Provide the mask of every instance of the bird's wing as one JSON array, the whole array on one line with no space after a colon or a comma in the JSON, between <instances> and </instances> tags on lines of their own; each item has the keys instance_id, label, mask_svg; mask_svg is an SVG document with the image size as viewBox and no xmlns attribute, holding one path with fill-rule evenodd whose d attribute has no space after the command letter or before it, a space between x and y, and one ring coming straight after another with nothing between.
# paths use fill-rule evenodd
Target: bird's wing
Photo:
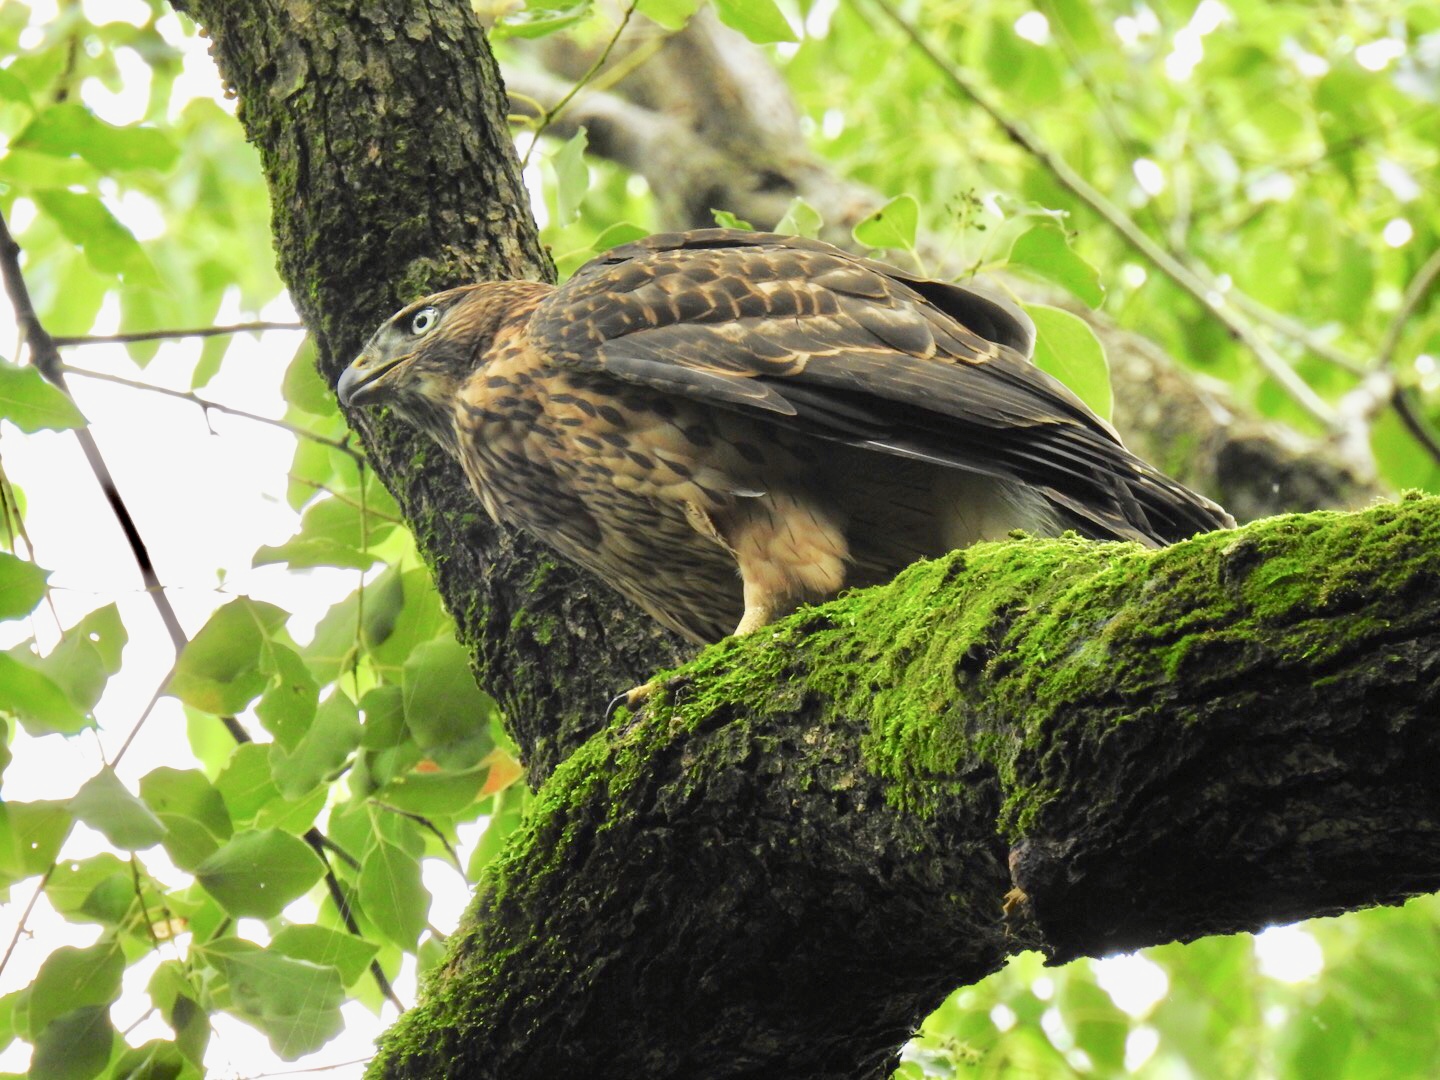
<instances>
[{"instance_id":1,"label":"bird's wing","mask_svg":"<svg viewBox=\"0 0 1440 1080\"><path fill-rule=\"evenodd\" d=\"M1223 512L1128 453L1114 432L1065 387L1028 361L1034 330L1019 310L973 290L917 277L804 238L719 229L657 236L616 248L586 265L538 307L529 325L530 342L559 365L586 370L754 415L839 442L1029 484L1039 490L1088 533L1153 542L1169 541L1230 522Z\"/></svg>"}]
</instances>

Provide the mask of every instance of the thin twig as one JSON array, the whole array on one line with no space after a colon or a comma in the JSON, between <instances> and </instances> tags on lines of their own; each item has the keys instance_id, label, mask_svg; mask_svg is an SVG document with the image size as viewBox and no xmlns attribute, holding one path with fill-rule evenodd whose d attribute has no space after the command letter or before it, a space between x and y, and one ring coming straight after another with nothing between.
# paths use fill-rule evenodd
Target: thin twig
<instances>
[{"instance_id":1,"label":"thin twig","mask_svg":"<svg viewBox=\"0 0 1440 1080\"><path fill-rule=\"evenodd\" d=\"M936 52L916 27L887 0L872 0L929 60L953 87L993 119L1009 138L1042 164L1059 182L1096 213L1134 249L1213 315L1235 339L1246 345L1269 375L1307 412L1331 432L1338 432L1341 421L1335 409L1300 378L1273 346L1228 307L1222 295L1160 245L1062 159L1008 115L970 79Z\"/></svg>"},{"instance_id":2,"label":"thin twig","mask_svg":"<svg viewBox=\"0 0 1440 1080\"><path fill-rule=\"evenodd\" d=\"M344 504L360 510L362 523L372 516L383 521L402 526L406 524L401 518L368 508L363 500L358 501L333 488L322 482L290 474L287 478L292 482L327 494ZM363 551L368 547L368 538L362 537ZM363 496L364 489L363 481L360 490Z\"/></svg>"},{"instance_id":3,"label":"thin twig","mask_svg":"<svg viewBox=\"0 0 1440 1080\"><path fill-rule=\"evenodd\" d=\"M327 843L317 830L313 828L306 833L304 838L310 845L326 868L325 881L332 900L349 932L358 938L362 935L347 898L325 855ZM372 959L369 966L372 976L384 997L403 1013L405 1008L377 960Z\"/></svg>"},{"instance_id":4,"label":"thin twig","mask_svg":"<svg viewBox=\"0 0 1440 1080\"><path fill-rule=\"evenodd\" d=\"M360 870L361 862L335 841L317 832L316 836L321 844L353 870Z\"/></svg>"},{"instance_id":5,"label":"thin twig","mask_svg":"<svg viewBox=\"0 0 1440 1080\"><path fill-rule=\"evenodd\" d=\"M528 164L531 155L541 136L556 117L596 74L605 63L635 12L639 0L631 0L623 14L619 24L601 52L583 75L552 108L545 110L536 126L530 143L520 164L522 172Z\"/></svg>"},{"instance_id":6,"label":"thin twig","mask_svg":"<svg viewBox=\"0 0 1440 1080\"><path fill-rule=\"evenodd\" d=\"M424 816L376 799L371 801L381 809L413 821L430 831L442 845L455 869L463 875L463 865L459 859L457 853L441 830L432 822Z\"/></svg>"},{"instance_id":7,"label":"thin twig","mask_svg":"<svg viewBox=\"0 0 1440 1080\"><path fill-rule=\"evenodd\" d=\"M0 975L3 973L21 937L25 931L27 922L56 867L56 863L52 863L40 880L22 915L10 942L3 956L0 960Z\"/></svg>"},{"instance_id":8,"label":"thin twig","mask_svg":"<svg viewBox=\"0 0 1440 1080\"><path fill-rule=\"evenodd\" d=\"M1355 376L1362 377L1371 370L1364 361L1324 340L1311 328L1290 316L1272 309L1232 286L1225 294L1228 301L1256 321L1294 341L1318 358Z\"/></svg>"},{"instance_id":9,"label":"thin twig","mask_svg":"<svg viewBox=\"0 0 1440 1080\"><path fill-rule=\"evenodd\" d=\"M1408 285L1399 307L1388 325L1379 350L1378 363L1381 368L1392 368L1400 340L1411 318L1440 276L1440 248L1437 248L1422 265Z\"/></svg>"},{"instance_id":10,"label":"thin twig","mask_svg":"<svg viewBox=\"0 0 1440 1080\"><path fill-rule=\"evenodd\" d=\"M214 411L246 419L281 429L300 437L340 450L358 461L364 458L347 440L320 435L292 423L243 410L203 397L191 391L182 391L61 363L60 370L66 374L160 394L189 402L206 411Z\"/></svg>"},{"instance_id":11,"label":"thin twig","mask_svg":"<svg viewBox=\"0 0 1440 1080\"><path fill-rule=\"evenodd\" d=\"M1394 376L1394 364L1399 344L1407 325L1440 276L1440 248L1436 249L1422 265L1413 277L1395 314L1388 326L1380 348L1379 363L1382 370L1390 374L1393 384L1390 402L1406 429L1426 450L1436 463L1440 463L1440 440L1410 396L1410 389Z\"/></svg>"},{"instance_id":12,"label":"thin twig","mask_svg":"<svg viewBox=\"0 0 1440 1080\"><path fill-rule=\"evenodd\" d=\"M56 336L52 339L57 347L75 347L108 344L119 344L198 337L211 337L250 332L259 332L271 330L302 331L306 329L302 323L261 320L237 324L196 328L130 332L102 335Z\"/></svg>"},{"instance_id":13,"label":"thin twig","mask_svg":"<svg viewBox=\"0 0 1440 1080\"><path fill-rule=\"evenodd\" d=\"M165 593L146 546L88 427L74 428L74 433L97 481L125 535L148 592L168 633L177 656L183 649L188 639ZM10 232L4 217L0 213L0 268L23 340L29 349L31 361L43 377L67 395L71 396L63 374L60 356L53 340L43 326L35 310L19 264L20 248Z\"/></svg>"}]
</instances>

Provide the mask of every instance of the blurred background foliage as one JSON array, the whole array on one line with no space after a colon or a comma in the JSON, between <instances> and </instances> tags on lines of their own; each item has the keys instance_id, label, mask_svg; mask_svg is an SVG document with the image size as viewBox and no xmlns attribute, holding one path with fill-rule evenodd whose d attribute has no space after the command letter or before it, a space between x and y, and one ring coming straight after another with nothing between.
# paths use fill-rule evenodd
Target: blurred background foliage
<instances>
[{"instance_id":1,"label":"blurred background foliage","mask_svg":"<svg viewBox=\"0 0 1440 1080\"><path fill-rule=\"evenodd\" d=\"M51 589L25 534L26 492L1 476L0 707L8 738L0 754L0 872L16 942L44 909L87 931L86 943L48 948L27 973L0 972L0 1059L37 1077L195 1076L214 1066L212 1018L226 1013L259 1030L286 1061L321 1051L352 1018L347 1000L379 1012L387 985L435 963L446 930L429 918L433 890L463 891L521 819L526 795L494 707L479 692L393 501L365 467L299 333L263 339L293 352L270 423L294 443L283 496L294 516L290 539L254 547L252 566L284 567L298 596L326 570L350 572L313 620L222 588L185 613L189 640L174 662L118 601L83 611ZM1384 485L1440 490L1438 462L1390 404L1399 385L1423 423L1440 413L1440 306L1424 286L1440 243L1440 8L1429 0L1310 3L1245 0L966 0L904 4L895 12L965 83L935 65L875 0L715 0L720 19L766 48L800 106L812 148L832 169L893 199L853 231L857 243L902 258L1037 275L1147 337L1269 420L1368 451ZM159 0L7 1L0 9L0 208L16 237L40 321L55 336L122 335L292 319L273 267L264 180L190 26ZM898 1076L1427 1077L1440 1071L1440 909L1432 896L1405 906L1047 970L1027 955L982 984L955 992L908 1048ZM534 206L561 272L659 224L646 181L586 152L585 137L536 139L534 121L516 123ZM254 354L249 335L215 335L172 347L161 332L90 368L139 395L162 348L184 372L165 392L211 412L225 400L204 395ZM535 65L534 38L561 33L594 50L614 36L625 12L582 0L476 0L506 66ZM146 700L106 698L107 680L158 651L163 692L185 706L188 764L138 768L122 760ZM86 422L10 342L0 343L0 456ZM1179 286L973 101L975 91L1040 141L1204 285L1205 299ZM1074 315L1049 307L1036 315L1057 345L1042 360L1103 412L1110 393L1099 345ZM99 729L100 769L48 777L45 798L15 799L7 789L48 744ZM1319 409L1283 385L1214 312L1236 311L1315 395ZM642 0L635 15L678 30L698 7L694 0ZM186 515L167 522L201 552L216 525ZM797 203L782 227L814 234L816 211ZM65 345L64 359L82 370L100 352ZM421 870L437 860L456 869L443 887Z\"/></svg>"}]
</instances>

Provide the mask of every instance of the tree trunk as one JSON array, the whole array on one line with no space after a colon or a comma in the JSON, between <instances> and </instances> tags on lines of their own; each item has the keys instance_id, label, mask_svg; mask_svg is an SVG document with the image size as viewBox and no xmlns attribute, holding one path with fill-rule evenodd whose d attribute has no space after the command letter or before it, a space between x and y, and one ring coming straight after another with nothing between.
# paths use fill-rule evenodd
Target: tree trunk
<instances>
[{"instance_id":1,"label":"tree trunk","mask_svg":"<svg viewBox=\"0 0 1440 1080\"><path fill-rule=\"evenodd\" d=\"M470 281L501 278L553 278L553 268L539 244L505 118L505 93L479 26L464 0L397 6L375 0L176 0L175 6L205 27L223 76L240 99L239 119L259 152L270 188L278 268L305 323L315 336L321 373L331 385L378 324L404 304L433 291ZM436 445L397 420L356 411L349 415L371 462L398 499L467 647L473 651L479 681L501 705L533 778L541 778L594 728L607 699L693 651L591 575L559 560L539 543L489 521L456 466Z\"/></svg>"},{"instance_id":2,"label":"tree trunk","mask_svg":"<svg viewBox=\"0 0 1440 1080\"><path fill-rule=\"evenodd\" d=\"M1017 947L1037 945L1059 958L1396 899L1440 885L1440 814L1435 789L1440 503L1420 499L1359 514L1275 520L1155 553L1076 540L1014 542L965 551L702 655L666 695L596 735L605 697L683 656L682 646L598 582L485 519L453 465L396 421L351 418L403 508L488 689L499 699L539 789L536 812L492 872L425 1001L389 1033L373 1071L382 1076L881 1076L920 1016L954 986L984 976ZM397 7L374 0L176 0L207 28L271 183L280 270L319 346L321 370L332 381L372 328L403 301L476 277L548 275L519 184L496 70L464 0Z\"/></svg>"}]
</instances>

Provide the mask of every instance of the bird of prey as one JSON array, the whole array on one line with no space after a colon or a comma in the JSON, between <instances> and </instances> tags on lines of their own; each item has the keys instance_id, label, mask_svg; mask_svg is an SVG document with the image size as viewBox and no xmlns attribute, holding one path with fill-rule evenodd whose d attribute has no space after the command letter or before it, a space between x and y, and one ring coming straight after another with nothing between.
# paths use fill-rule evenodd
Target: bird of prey
<instances>
[{"instance_id":1,"label":"bird of prey","mask_svg":"<svg viewBox=\"0 0 1440 1080\"><path fill-rule=\"evenodd\" d=\"M971 288L925 279L812 239L712 228L652 237L602 253L559 287L521 280L474 284L431 295L402 309L379 328L336 386L343 405L386 403L439 441L460 463L490 516L527 529L631 598L660 622L697 643L748 632L848 587L884 582L912 561L1020 530L1043 536L1073 529L1089 537L1161 545L1234 523L1224 511L1128 452L1112 428L1030 360L1034 331L1023 311Z\"/></svg>"}]
</instances>

